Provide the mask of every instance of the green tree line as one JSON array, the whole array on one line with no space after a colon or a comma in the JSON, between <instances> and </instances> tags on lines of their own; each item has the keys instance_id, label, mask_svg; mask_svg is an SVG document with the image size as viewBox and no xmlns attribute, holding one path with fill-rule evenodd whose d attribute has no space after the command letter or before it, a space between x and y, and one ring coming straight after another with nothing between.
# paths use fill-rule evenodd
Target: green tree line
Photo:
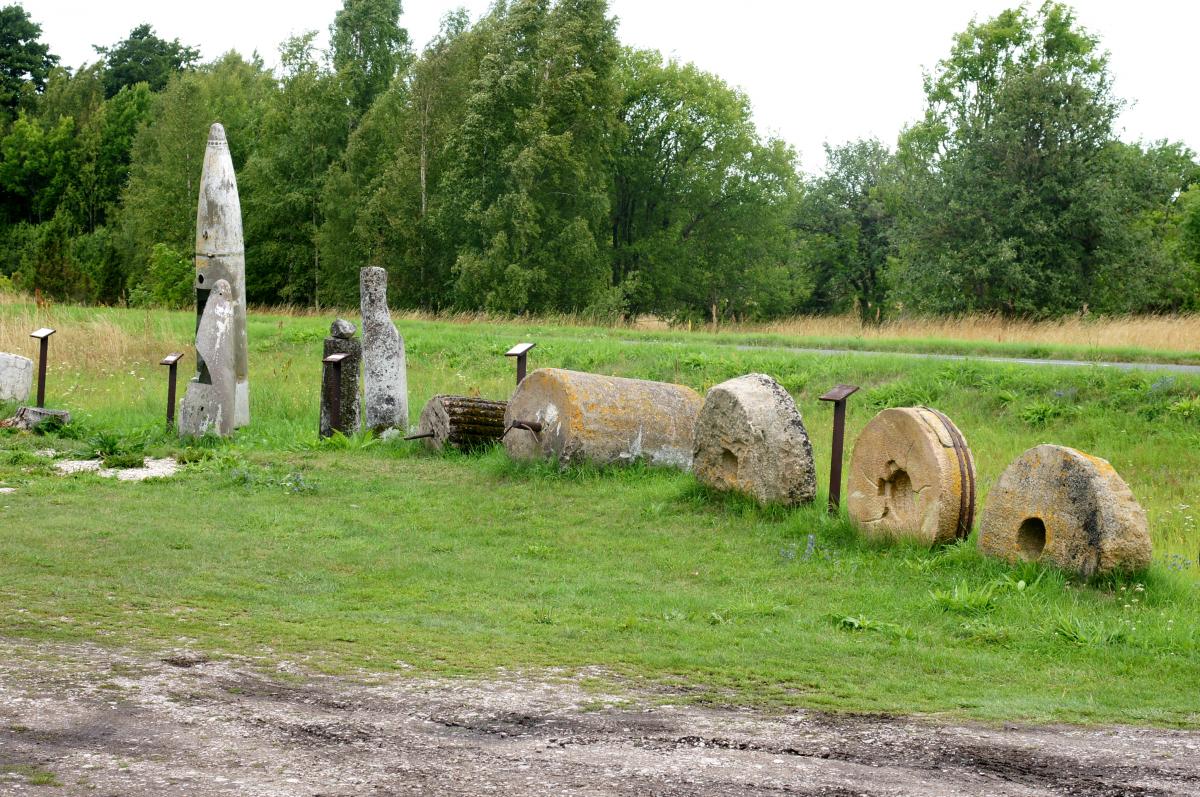
<instances>
[{"instance_id":1,"label":"green tree line","mask_svg":"<svg viewBox=\"0 0 1200 797\"><path fill-rule=\"evenodd\" d=\"M284 41L277 70L233 52L203 63L197 49L140 25L78 69L61 67L28 12L13 4L0 12L0 282L61 299L95 303L184 305L189 301L194 212L207 127L220 120L227 130L243 200L249 299L263 304L353 305L361 266L386 267L395 306L433 310L568 311L611 317L651 313L674 319L723 320L856 311L867 324L901 313L994 312L1009 316L1182 311L1200 306L1200 163L1181 143L1123 143L1113 125L1125 102L1113 92L1106 51L1066 5L1023 6L968 25L924 81L926 102L894 143L868 139L827 146L825 168L805 174L792 147L755 129L749 97L717 76L653 52L621 46L605 0L499 0L474 23L461 9L446 16L435 38L418 53L403 26L400 0L345 0L331 25L329 51L318 51L315 31Z\"/></svg>"}]
</instances>

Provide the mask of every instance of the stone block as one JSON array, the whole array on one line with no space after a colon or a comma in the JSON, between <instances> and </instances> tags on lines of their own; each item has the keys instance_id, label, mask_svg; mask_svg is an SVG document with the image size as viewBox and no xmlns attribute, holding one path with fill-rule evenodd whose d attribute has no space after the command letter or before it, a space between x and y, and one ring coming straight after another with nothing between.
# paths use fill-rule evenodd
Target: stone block
<instances>
[{"instance_id":1,"label":"stone block","mask_svg":"<svg viewBox=\"0 0 1200 797\"><path fill-rule=\"evenodd\" d=\"M0 352L0 401L10 401L23 402L28 399L32 389L34 364L31 359L18 355Z\"/></svg>"},{"instance_id":2,"label":"stone block","mask_svg":"<svg viewBox=\"0 0 1200 797\"><path fill-rule=\"evenodd\" d=\"M1117 571L1134 572L1150 565L1152 550L1146 515L1125 483L1108 461L1068 447L1045 444L1029 449L1008 466L990 492L984 510L978 544L981 552L1014 563L1025 561L1042 561L1085 577Z\"/></svg>"},{"instance_id":3,"label":"stone block","mask_svg":"<svg viewBox=\"0 0 1200 797\"><path fill-rule=\"evenodd\" d=\"M753 497L762 504L777 503L792 506L811 502L815 497L817 484L811 444L800 413L793 399L778 382L765 374L748 374L716 385L707 392L695 425L693 451L693 471L701 482L717 490L739 492Z\"/></svg>"},{"instance_id":4,"label":"stone block","mask_svg":"<svg viewBox=\"0 0 1200 797\"><path fill-rule=\"evenodd\" d=\"M227 437L234 431L237 396L237 359L238 333L231 285L222 278L211 289L197 331L196 345L198 362L204 363L201 372L187 384L187 390L179 410L177 423L180 435L194 437L212 433Z\"/></svg>"},{"instance_id":5,"label":"stone block","mask_svg":"<svg viewBox=\"0 0 1200 797\"><path fill-rule=\"evenodd\" d=\"M359 388L359 375L362 350L362 343L354 337L356 330L354 323L339 318L331 324L331 334L324 342L324 357L339 353L350 355L340 363L340 383L337 388L339 396L340 421L337 427L348 435L356 433L361 427ZM322 378L319 429L319 435L323 438L331 436L334 430L329 402L333 388L334 368L325 365Z\"/></svg>"},{"instance_id":6,"label":"stone block","mask_svg":"<svg viewBox=\"0 0 1200 797\"><path fill-rule=\"evenodd\" d=\"M367 427L378 433L390 428L405 431L408 424L408 407L405 344L391 319L387 299L387 271L379 267L367 267L360 271L360 292L363 329L362 356L365 420Z\"/></svg>"}]
</instances>

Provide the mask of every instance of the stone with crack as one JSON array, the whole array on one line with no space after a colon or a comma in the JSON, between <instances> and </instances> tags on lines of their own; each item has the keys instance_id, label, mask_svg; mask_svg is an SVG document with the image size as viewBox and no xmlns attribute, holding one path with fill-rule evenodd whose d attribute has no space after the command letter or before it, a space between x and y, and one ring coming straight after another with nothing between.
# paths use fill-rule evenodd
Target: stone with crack
<instances>
[{"instance_id":1,"label":"stone with crack","mask_svg":"<svg viewBox=\"0 0 1200 797\"><path fill-rule=\"evenodd\" d=\"M978 546L983 553L1014 563L1031 560L1048 563L1085 577L1118 571L1135 572L1149 567L1152 551L1146 515L1129 488L1108 461L1068 447L1045 444L1027 450L1007 467L989 493L982 520Z\"/></svg>"},{"instance_id":2,"label":"stone with crack","mask_svg":"<svg viewBox=\"0 0 1200 797\"><path fill-rule=\"evenodd\" d=\"M231 287L228 281L220 278L211 288L197 331L196 341L197 361L203 363L202 371L188 383L186 394L180 406L177 423L179 432L184 437L198 437L211 433L226 437L234 431L237 394L237 357L239 332L235 323L235 304Z\"/></svg>"},{"instance_id":3,"label":"stone with crack","mask_svg":"<svg viewBox=\"0 0 1200 797\"><path fill-rule=\"evenodd\" d=\"M949 418L937 411L926 407L888 408L877 414L860 433L853 448L848 475L847 511L854 524L869 537L890 540L902 538L914 540L931 546L949 543L968 537L973 523L975 504L975 476L973 458L962 434Z\"/></svg>"},{"instance_id":4,"label":"stone with crack","mask_svg":"<svg viewBox=\"0 0 1200 797\"><path fill-rule=\"evenodd\" d=\"M779 383L766 374L748 374L716 385L707 392L695 426L693 448L693 471L700 481L716 490L741 492L764 504L774 503L792 506L811 502L815 497L817 485L811 444L795 401Z\"/></svg>"}]
</instances>

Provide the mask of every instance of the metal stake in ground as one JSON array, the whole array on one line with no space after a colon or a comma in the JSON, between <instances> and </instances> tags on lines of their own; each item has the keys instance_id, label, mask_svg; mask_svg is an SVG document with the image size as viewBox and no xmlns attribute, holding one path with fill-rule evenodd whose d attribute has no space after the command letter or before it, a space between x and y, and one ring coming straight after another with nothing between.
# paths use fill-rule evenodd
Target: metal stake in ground
<instances>
[{"instance_id":1,"label":"metal stake in ground","mask_svg":"<svg viewBox=\"0 0 1200 797\"><path fill-rule=\"evenodd\" d=\"M168 393L166 415L166 424L168 429L172 428L174 420L176 400L177 367L184 354L179 352L169 354L160 361L160 365L168 366L169 370L168 379Z\"/></svg>"},{"instance_id":2,"label":"metal stake in ground","mask_svg":"<svg viewBox=\"0 0 1200 797\"><path fill-rule=\"evenodd\" d=\"M517 370L516 381L518 387L526 376L527 370L527 357L530 350L535 347L536 343L519 343L505 353L505 357L515 357Z\"/></svg>"},{"instance_id":3,"label":"metal stake in ground","mask_svg":"<svg viewBox=\"0 0 1200 797\"><path fill-rule=\"evenodd\" d=\"M33 332L30 336L39 340L40 344L40 357L36 406L43 409L45 405L45 387L48 362L48 339L56 330L49 328L41 328Z\"/></svg>"},{"instance_id":4,"label":"metal stake in ground","mask_svg":"<svg viewBox=\"0 0 1200 797\"><path fill-rule=\"evenodd\" d=\"M335 353L324 358L323 363L333 368L333 376L331 380L325 380L330 386L330 392L327 397L330 409L330 437L334 431L346 434L344 427L341 410L341 374L342 362L351 356L349 353Z\"/></svg>"},{"instance_id":5,"label":"metal stake in ground","mask_svg":"<svg viewBox=\"0 0 1200 797\"><path fill-rule=\"evenodd\" d=\"M823 401L834 402L833 437L831 459L828 509L831 514L838 512L840 500L846 405L846 399L860 388L856 385L839 385L818 398Z\"/></svg>"}]
</instances>

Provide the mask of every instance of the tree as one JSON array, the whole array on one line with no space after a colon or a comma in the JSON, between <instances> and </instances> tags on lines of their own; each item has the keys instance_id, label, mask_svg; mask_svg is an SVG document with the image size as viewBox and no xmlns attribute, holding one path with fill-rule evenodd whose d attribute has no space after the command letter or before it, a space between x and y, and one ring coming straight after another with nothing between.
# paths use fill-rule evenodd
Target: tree
<instances>
[{"instance_id":1,"label":"tree","mask_svg":"<svg viewBox=\"0 0 1200 797\"><path fill-rule=\"evenodd\" d=\"M279 90L264 105L257 149L248 162L241 182L247 250L247 296L254 301L319 305L321 267L316 235L323 222L322 192L330 165L340 157L347 143L349 110L343 101L337 81L327 65L316 60L313 43L315 31L289 39L281 48L283 76Z\"/></svg>"},{"instance_id":2,"label":"tree","mask_svg":"<svg viewBox=\"0 0 1200 797\"><path fill-rule=\"evenodd\" d=\"M789 220L798 191L794 153L779 141L761 142L752 123L748 99L713 75L701 71L691 64L663 63L659 52L626 50L619 68L620 103L609 227L613 282L629 299L629 311L719 318L785 312L796 306Z\"/></svg>"},{"instance_id":3,"label":"tree","mask_svg":"<svg viewBox=\"0 0 1200 797\"><path fill-rule=\"evenodd\" d=\"M398 0L344 0L342 9L337 12L331 31L331 41L333 52L333 68L343 82L348 99L354 109L354 122L366 113L377 97L387 90L396 76L402 72L411 57L407 31L400 26L401 4Z\"/></svg>"},{"instance_id":4,"label":"tree","mask_svg":"<svg viewBox=\"0 0 1200 797\"><path fill-rule=\"evenodd\" d=\"M104 57L106 68L104 79L106 96L113 97L124 87L144 82L155 92L161 91L174 74L193 67L200 57L199 50L193 47L182 45L178 38L169 42L156 36L151 25L145 23L135 27L125 39L107 47L97 46L93 48Z\"/></svg>"},{"instance_id":5,"label":"tree","mask_svg":"<svg viewBox=\"0 0 1200 797\"><path fill-rule=\"evenodd\" d=\"M811 312L841 312L856 306L863 323L880 323L888 294L887 271L890 247L889 236L892 220L886 194L892 155L877 139L853 141L835 148L825 145L827 165L822 176L808 186L801 203L797 222L804 261L812 276L813 290L804 308Z\"/></svg>"},{"instance_id":6,"label":"tree","mask_svg":"<svg viewBox=\"0 0 1200 797\"><path fill-rule=\"evenodd\" d=\"M44 92L51 69L58 63L58 56L50 54L48 45L39 41L42 27L32 21L28 13L19 5L11 5L0 8L0 108L4 108L10 118L28 94Z\"/></svg>"}]
</instances>

